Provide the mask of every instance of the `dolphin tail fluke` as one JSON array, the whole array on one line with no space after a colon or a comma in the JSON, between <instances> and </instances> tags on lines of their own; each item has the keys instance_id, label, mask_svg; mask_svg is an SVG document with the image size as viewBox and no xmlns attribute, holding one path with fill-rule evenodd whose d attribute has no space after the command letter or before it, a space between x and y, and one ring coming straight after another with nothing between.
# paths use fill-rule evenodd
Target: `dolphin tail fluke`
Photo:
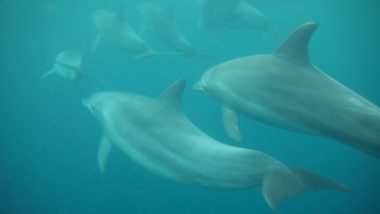
<instances>
[{"instance_id":1,"label":"dolphin tail fluke","mask_svg":"<svg viewBox=\"0 0 380 214\"><path fill-rule=\"evenodd\" d=\"M109 140L103 135L102 139L101 140L98 152L98 166L101 173L104 173L106 169L107 162L112 146Z\"/></svg>"},{"instance_id":2,"label":"dolphin tail fluke","mask_svg":"<svg viewBox=\"0 0 380 214\"><path fill-rule=\"evenodd\" d=\"M41 79L43 79L51 75L56 72L56 69L54 68L46 72L42 75L41 74Z\"/></svg>"},{"instance_id":3,"label":"dolphin tail fluke","mask_svg":"<svg viewBox=\"0 0 380 214\"><path fill-rule=\"evenodd\" d=\"M263 179L262 189L265 199L269 205L272 209L276 209L280 203L285 201L289 198L300 194L307 190L316 190L327 189L340 191L347 192L351 190L348 187L344 185L324 177L302 170L296 169L276 168L268 173Z\"/></svg>"}]
</instances>

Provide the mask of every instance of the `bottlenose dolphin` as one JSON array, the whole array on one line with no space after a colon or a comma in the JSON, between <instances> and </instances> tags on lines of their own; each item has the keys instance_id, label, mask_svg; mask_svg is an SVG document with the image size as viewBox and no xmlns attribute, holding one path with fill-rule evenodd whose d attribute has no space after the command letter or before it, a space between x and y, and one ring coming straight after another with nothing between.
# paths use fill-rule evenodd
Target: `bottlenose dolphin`
<instances>
[{"instance_id":1,"label":"bottlenose dolphin","mask_svg":"<svg viewBox=\"0 0 380 214\"><path fill-rule=\"evenodd\" d=\"M252 29L260 31L267 31L270 29L271 25L265 15L260 11L248 3L244 0L203 0L201 7L202 12L201 13L200 24L211 32L217 34L218 29L223 28L245 28Z\"/></svg>"},{"instance_id":2,"label":"bottlenose dolphin","mask_svg":"<svg viewBox=\"0 0 380 214\"><path fill-rule=\"evenodd\" d=\"M366 152L378 158L380 157L380 111L377 106L330 77L311 63L308 56L308 44L311 36L317 27L317 23L311 22L297 28L273 54L249 56L227 61L208 70L194 87L204 91L212 97L220 101L223 107L225 127L228 134L237 141L242 141L237 122L237 112L256 120L282 128L317 135L329 137L337 140Z\"/></svg>"},{"instance_id":3,"label":"bottlenose dolphin","mask_svg":"<svg viewBox=\"0 0 380 214\"><path fill-rule=\"evenodd\" d=\"M146 57L154 55L156 53L134 30L127 21L124 6L117 13L104 10L100 9L95 11L92 16L94 22L97 29L98 33L94 40L92 47L92 50L95 50L102 38L107 40L116 46L126 51L132 53L136 57Z\"/></svg>"},{"instance_id":4,"label":"bottlenose dolphin","mask_svg":"<svg viewBox=\"0 0 380 214\"><path fill-rule=\"evenodd\" d=\"M83 71L82 56L81 52L77 50L67 50L59 52L54 61L54 65L52 69L42 75L41 78L44 78L53 74L56 74L65 79L71 80L74 81L78 80L81 76L86 76L100 83L104 84L105 82L102 80L89 73Z\"/></svg>"},{"instance_id":5,"label":"bottlenose dolphin","mask_svg":"<svg viewBox=\"0 0 380 214\"><path fill-rule=\"evenodd\" d=\"M52 69L42 75L42 79L52 74L56 74L60 76L65 79L72 80L76 80L79 78L80 74L82 71L82 53L76 50L67 50L59 52L54 61L54 65Z\"/></svg>"},{"instance_id":6,"label":"bottlenose dolphin","mask_svg":"<svg viewBox=\"0 0 380 214\"><path fill-rule=\"evenodd\" d=\"M272 7L287 3L292 3L297 1L299 0L245 0L249 3L256 7L262 8L267 7Z\"/></svg>"},{"instance_id":7,"label":"bottlenose dolphin","mask_svg":"<svg viewBox=\"0 0 380 214\"><path fill-rule=\"evenodd\" d=\"M152 32L161 39L167 44L176 50L182 53L186 56L190 57L194 57L198 55L198 52L193 46L187 39L181 30L176 22L174 15L173 10L169 8L164 8L152 3L148 2L143 2L137 7L142 17L143 23L141 27L140 33L143 34L146 30L150 30Z\"/></svg>"},{"instance_id":8,"label":"bottlenose dolphin","mask_svg":"<svg viewBox=\"0 0 380 214\"><path fill-rule=\"evenodd\" d=\"M105 171L107 159L112 146L119 149L132 160L143 167L154 175L176 182L190 184L208 188L227 190L238 190L256 187L261 185L264 196L271 208L275 209L279 203L306 190L331 189L342 191L349 190L346 186L320 176L302 170L289 168L274 158L258 151L230 146L219 142L201 131L186 117L181 108L181 99L185 84L184 80L179 80L172 85L156 99L128 93L104 92L94 94L91 98L83 100L83 104L88 108L103 127L104 131L98 154L98 162L101 172Z\"/></svg>"}]
</instances>

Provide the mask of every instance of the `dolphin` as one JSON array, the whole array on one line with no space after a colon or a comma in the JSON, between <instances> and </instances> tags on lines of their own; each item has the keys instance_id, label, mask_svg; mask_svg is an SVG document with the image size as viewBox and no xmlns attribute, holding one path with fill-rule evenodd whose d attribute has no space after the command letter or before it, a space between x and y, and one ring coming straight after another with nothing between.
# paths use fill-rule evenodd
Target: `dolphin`
<instances>
[{"instance_id":1,"label":"dolphin","mask_svg":"<svg viewBox=\"0 0 380 214\"><path fill-rule=\"evenodd\" d=\"M93 42L92 48L93 52L97 47L102 38L107 40L117 47L121 48L121 49L131 53L137 58L144 57L148 57L157 53L141 38L139 36L127 21L124 6L117 12L113 12L105 10L99 9L94 12L92 16L94 22L97 29L98 33Z\"/></svg>"},{"instance_id":2,"label":"dolphin","mask_svg":"<svg viewBox=\"0 0 380 214\"><path fill-rule=\"evenodd\" d=\"M244 0L203 0L201 6L201 13L200 24L214 34L217 34L218 29L223 28L243 28L252 29L260 31L267 31L271 29L271 24L263 13L250 4Z\"/></svg>"},{"instance_id":3,"label":"dolphin","mask_svg":"<svg viewBox=\"0 0 380 214\"><path fill-rule=\"evenodd\" d=\"M86 76L100 83L104 84L105 82L102 80L89 73L83 71L82 64L82 54L80 51L76 50L67 50L59 52L54 61L54 65L52 69L42 75L41 78L45 78L53 74L56 74L65 79L73 81L77 81L81 76Z\"/></svg>"},{"instance_id":4,"label":"dolphin","mask_svg":"<svg viewBox=\"0 0 380 214\"><path fill-rule=\"evenodd\" d=\"M167 44L173 48L186 56L190 57L194 57L198 55L198 52L188 40L183 33L176 22L174 15L173 10L169 8L164 8L155 4L148 2L143 2L139 4L138 9L142 17L143 23L141 27L140 34L144 33L144 31L149 30L161 39Z\"/></svg>"},{"instance_id":5,"label":"dolphin","mask_svg":"<svg viewBox=\"0 0 380 214\"><path fill-rule=\"evenodd\" d=\"M266 55L255 55L234 59L215 66L204 73L200 81L194 85L194 88L204 91L222 104L224 125L229 136L237 141L242 140L238 125L238 113L246 116L280 128L332 138L368 153L378 158L380 157L380 110L377 106L327 75L312 64L308 56L308 43L318 24L314 22L308 22L296 29L274 53Z\"/></svg>"},{"instance_id":6,"label":"dolphin","mask_svg":"<svg viewBox=\"0 0 380 214\"><path fill-rule=\"evenodd\" d=\"M72 80L76 80L79 78L80 74L82 71L82 55L79 51L75 50L67 50L59 52L54 61L54 65L52 69L42 75L42 79L52 74L56 74L60 76L65 79Z\"/></svg>"},{"instance_id":7,"label":"dolphin","mask_svg":"<svg viewBox=\"0 0 380 214\"><path fill-rule=\"evenodd\" d=\"M264 196L268 204L275 210L279 203L306 190L329 189L347 192L348 188L344 185L312 173L297 169L289 168L271 156L258 151L230 146L217 141L201 131L186 117L181 108L181 101L185 84L185 80L178 80L169 87L156 99L134 94L117 92L103 92L97 93L81 102L87 107L102 126L104 130L98 153L98 162L101 173L105 171L107 160L112 147L119 149L134 162L140 165L152 174L171 181L214 189L229 190L239 190L257 187L261 185Z\"/></svg>"},{"instance_id":8,"label":"dolphin","mask_svg":"<svg viewBox=\"0 0 380 214\"><path fill-rule=\"evenodd\" d=\"M299 0L245 0L249 3L256 7L263 8L267 8L276 6L288 3L293 3Z\"/></svg>"}]
</instances>

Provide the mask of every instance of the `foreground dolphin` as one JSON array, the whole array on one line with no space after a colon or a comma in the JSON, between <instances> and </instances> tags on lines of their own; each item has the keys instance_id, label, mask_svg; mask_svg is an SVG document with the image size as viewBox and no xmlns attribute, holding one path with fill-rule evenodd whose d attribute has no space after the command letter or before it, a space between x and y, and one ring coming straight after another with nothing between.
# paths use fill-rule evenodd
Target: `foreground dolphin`
<instances>
[{"instance_id":1,"label":"foreground dolphin","mask_svg":"<svg viewBox=\"0 0 380 214\"><path fill-rule=\"evenodd\" d=\"M154 55L155 51L141 38L137 34L127 21L126 15L123 7L116 13L100 9L94 12L92 17L98 32L98 33L93 43L92 48L93 52L97 47L102 38L107 40L116 46L126 51L132 53L136 57L146 57Z\"/></svg>"},{"instance_id":2,"label":"foreground dolphin","mask_svg":"<svg viewBox=\"0 0 380 214\"><path fill-rule=\"evenodd\" d=\"M271 28L271 24L263 13L254 7L244 0L202 0L201 11L202 9L201 15L200 24L214 34L218 34L218 29L223 28L244 28L267 32Z\"/></svg>"},{"instance_id":3,"label":"foreground dolphin","mask_svg":"<svg viewBox=\"0 0 380 214\"><path fill-rule=\"evenodd\" d=\"M380 109L376 106L321 71L310 62L307 51L310 37L318 25L312 21L297 28L274 53L269 55L261 55L244 57L225 62L208 70L194 87L206 92L211 96L220 101L223 107L225 128L228 134L237 141L242 141L237 122L237 112L262 122L283 128L316 135L321 135L335 139L366 152L378 158L380 157Z\"/></svg>"},{"instance_id":4,"label":"foreground dolphin","mask_svg":"<svg viewBox=\"0 0 380 214\"><path fill-rule=\"evenodd\" d=\"M53 74L56 74L65 79L69 80L74 81L78 80L81 76L85 76L90 78L100 83L104 84L105 82L102 80L98 78L93 75L83 71L82 66L82 55L80 51L76 50L67 50L59 52L54 61L54 65L53 68L41 76L41 78L45 78Z\"/></svg>"},{"instance_id":5,"label":"foreground dolphin","mask_svg":"<svg viewBox=\"0 0 380 214\"><path fill-rule=\"evenodd\" d=\"M265 199L273 210L281 202L306 190L325 189L331 189L346 191L347 187L323 177L301 170L289 168L269 155L253 150L234 147L223 144L208 136L191 123L181 110L181 99L185 83L182 79L172 85L157 99L127 93L105 92L95 94L90 98L82 102L103 126L104 132L98 154L98 163L101 171L104 172L111 147L119 149L127 156L153 174L177 182L196 185L209 188L228 190L235 190L251 188L262 185Z\"/></svg>"},{"instance_id":6,"label":"foreground dolphin","mask_svg":"<svg viewBox=\"0 0 380 214\"><path fill-rule=\"evenodd\" d=\"M173 48L186 56L190 57L194 57L198 55L198 52L187 39L177 24L172 10L168 8L163 8L155 4L148 2L143 2L137 7L143 19L143 23L141 29L142 34L145 30L149 30L155 34L166 43Z\"/></svg>"}]
</instances>

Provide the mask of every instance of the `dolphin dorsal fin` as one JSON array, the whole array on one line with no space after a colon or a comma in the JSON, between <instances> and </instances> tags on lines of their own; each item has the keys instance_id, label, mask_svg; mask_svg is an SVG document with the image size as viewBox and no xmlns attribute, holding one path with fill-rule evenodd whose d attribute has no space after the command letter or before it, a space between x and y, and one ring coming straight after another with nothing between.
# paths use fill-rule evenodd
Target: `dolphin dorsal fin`
<instances>
[{"instance_id":1,"label":"dolphin dorsal fin","mask_svg":"<svg viewBox=\"0 0 380 214\"><path fill-rule=\"evenodd\" d=\"M276 50L275 54L297 62L301 64L308 64L310 63L308 55L308 46L311 36L315 30L318 26L319 25L315 22L309 22L302 25L292 32L279 48Z\"/></svg>"},{"instance_id":2,"label":"dolphin dorsal fin","mask_svg":"<svg viewBox=\"0 0 380 214\"><path fill-rule=\"evenodd\" d=\"M177 110L179 110L181 109L182 97L183 92L186 82L187 81L180 79L182 80L178 80L173 83L159 96L159 100L169 106Z\"/></svg>"}]
</instances>

